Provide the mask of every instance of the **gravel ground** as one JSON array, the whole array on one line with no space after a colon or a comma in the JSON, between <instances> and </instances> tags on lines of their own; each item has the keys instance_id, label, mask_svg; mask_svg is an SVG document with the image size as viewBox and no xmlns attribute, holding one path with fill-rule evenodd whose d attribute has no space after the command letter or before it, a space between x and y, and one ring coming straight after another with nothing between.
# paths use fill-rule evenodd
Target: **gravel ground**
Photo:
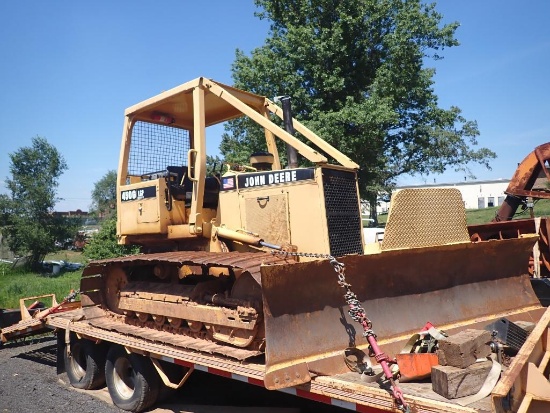
<instances>
[{"instance_id":1,"label":"gravel ground","mask_svg":"<svg viewBox=\"0 0 550 413\"><path fill-rule=\"evenodd\" d=\"M74 391L67 383L67 379L64 374L57 376L56 371L56 339L48 335L47 337L32 340L28 339L23 343L9 343L0 348L0 413L12 413L63 411L73 411L77 409L81 412L114 413L123 411L91 395Z\"/></svg>"},{"instance_id":2,"label":"gravel ground","mask_svg":"<svg viewBox=\"0 0 550 413\"><path fill-rule=\"evenodd\" d=\"M25 342L5 344L0 350L0 413L9 413L77 411L81 413L119 413L124 411L113 405L106 389L91 391L76 390L69 385L66 374L56 375L56 339L51 335L37 339L28 338ZM185 385L164 402L155 406L150 412L191 413L325 413L341 413L350 411L314 402L229 379L197 371L191 375Z\"/></svg>"}]
</instances>

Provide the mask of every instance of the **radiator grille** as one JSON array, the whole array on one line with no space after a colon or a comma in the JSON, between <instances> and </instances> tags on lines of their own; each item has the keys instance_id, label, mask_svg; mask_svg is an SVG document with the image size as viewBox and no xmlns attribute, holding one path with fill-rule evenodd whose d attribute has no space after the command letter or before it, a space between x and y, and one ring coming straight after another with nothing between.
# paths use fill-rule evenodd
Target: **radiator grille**
<instances>
[{"instance_id":1,"label":"radiator grille","mask_svg":"<svg viewBox=\"0 0 550 413\"><path fill-rule=\"evenodd\" d=\"M356 181L355 173L351 172L328 169L323 169L323 183L330 249L330 254L336 257L348 254L363 254L363 249L361 231L361 219L357 194Z\"/></svg>"}]
</instances>

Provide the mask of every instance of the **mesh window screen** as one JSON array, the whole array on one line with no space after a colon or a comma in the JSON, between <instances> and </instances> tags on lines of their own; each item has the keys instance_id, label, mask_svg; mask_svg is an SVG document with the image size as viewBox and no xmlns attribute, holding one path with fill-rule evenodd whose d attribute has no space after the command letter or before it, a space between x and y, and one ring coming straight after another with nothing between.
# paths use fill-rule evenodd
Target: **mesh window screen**
<instances>
[{"instance_id":1,"label":"mesh window screen","mask_svg":"<svg viewBox=\"0 0 550 413\"><path fill-rule=\"evenodd\" d=\"M165 170L167 166L187 166L187 154L190 147L189 133L187 130L169 126L137 121L133 127L128 166L128 174L138 176L153 172Z\"/></svg>"}]
</instances>

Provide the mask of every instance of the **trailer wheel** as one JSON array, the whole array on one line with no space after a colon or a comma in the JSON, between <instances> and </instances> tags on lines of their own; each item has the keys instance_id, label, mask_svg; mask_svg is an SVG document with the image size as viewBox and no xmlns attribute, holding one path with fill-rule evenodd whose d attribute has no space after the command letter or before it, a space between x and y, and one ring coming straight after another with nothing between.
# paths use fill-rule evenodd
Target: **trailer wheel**
<instances>
[{"instance_id":1,"label":"trailer wheel","mask_svg":"<svg viewBox=\"0 0 550 413\"><path fill-rule=\"evenodd\" d=\"M115 345L108 350L105 367L106 381L108 390L114 404L121 409L133 412L140 412L154 404L158 397L160 385L159 377L153 366L151 361L146 357L135 354L128 354L123 347Z\"/></svg>"},{"instance_id":2,"label":"trailer wheel","mask_svg":"<svg viewBox=\"0 0 550 413\"><path fill-rule=\"evenodd\" d=\"M95 344L87 339L75 339L70 342L70 352L64 351L64 360L66 372L70 383L73 387L86 390L97 389L101 387L105 384L105 374L104 369L106 353L104 346Z\"/></svg>"}]
</instances>

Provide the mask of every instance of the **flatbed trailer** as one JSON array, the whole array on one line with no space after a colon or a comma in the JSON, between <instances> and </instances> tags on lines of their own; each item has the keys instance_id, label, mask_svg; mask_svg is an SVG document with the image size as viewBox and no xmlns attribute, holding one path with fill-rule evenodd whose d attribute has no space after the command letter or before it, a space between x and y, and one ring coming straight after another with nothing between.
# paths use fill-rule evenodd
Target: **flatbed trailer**
<instances>
[{"instance_id":1,"label":"flatbed trailer","mask_svg":"<svg viewBox=\"0 0 550 413\"><path fill-rule=\"evenodd\" d=\"M180 388L195 369L361 412L395 411L453 413L525 411L546 395L548 317L532 289L525 266L538 235L528 234L496 241L473 241L467 230L464 203L458 190L451 188L403 189L393 196L383 242L366 249L362 235L360 203L357 176L359 165L292 117L289 104L281 109L267 98L200 77L126 109L117 179L117 238L122 245L141 245L143 254L89 262L80 282L81 308L41 314L38 321L26 321L2 332L3 339L33 334L43 329L55 329L58 337L58 366L65 367L71 385L85 390L106 384L115 406L138 413L154 405L162 387ZM538 324L516 365L503 374L499 392L466 406L437 395L428 382L394 384L393 359L428 321L453 336L467 329L482 329L502 318ZM206 128L243 116L264 129L266 152L253 153L247 165L229 165L215 176L206 176ZM289 145L308 161L308 167L282 166L275 138ZM363 368L370 357L383 369L385 381L370 383ZM284 121L285 130L270 120L271 115ZM357 349L355 365L344 355Z\"/></svg>"},{"instance_id":2,"label":"flatbed trailer","mask_svg":"<svg viewBox=\"0 0 550 413\"><path fill-rule=\"evenodd\" d=\"M166 378L169 387L180 387L192 371L197 370L259 386L264 388L265 365L261 359L241 361L217 354L191 350L178 346L155 342L155 331L140 329L140 336L135 336L130 329L126 334L112 330L107 321L100 329L84 318L82 310L73 306L61 312L48 314L40 320L28 319L2 330L2 341L41 333L48 330L57 332L58 341L58 371L64 371L63 353L72 334L83 340L121 346L129 354L135 354L150 358L154 365L160 367L159 372L162 378L163 370L159 362L183 367L187 373L179 383L172 383ZM452 400L447 399L435 393L430 382L399 383L411 412L424 413L538 412L547 412L550 407L550 385L548 381L550 352L549 334L550 328L550 309L546 309L542 314L532 333L510 365L503 373L491 395L465 407ZM299 397L354 411L371 413L399 411L390 391L376 382L370 383L363 380L359 373L350 372L331 376L313 376L309 383L277 390Z\"/></svg>"}]
</instances>

